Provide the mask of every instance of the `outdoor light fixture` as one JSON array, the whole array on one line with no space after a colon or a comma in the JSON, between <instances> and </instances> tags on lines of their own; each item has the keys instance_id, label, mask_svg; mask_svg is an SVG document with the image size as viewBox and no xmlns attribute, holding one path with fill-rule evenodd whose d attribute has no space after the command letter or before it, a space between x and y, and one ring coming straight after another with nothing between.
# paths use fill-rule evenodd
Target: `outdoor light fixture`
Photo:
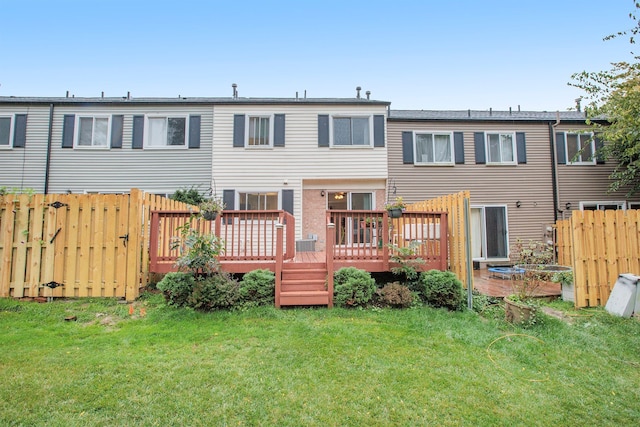
<instances>
[{"instance_id":1,"label":"outdoor light fixture","mask_svg":"<svg viewBox=\"0 0 640 427\"><path fill-rule=\"evenodd\" d=\"M320 195L322 197L326 196L325 195L325 191L323 190L321 190Z\"/></svg>"},{"instance_id":2,"label":"outdoor light fixture","mask_svg":"<svg viewBox=\"0 0 640 427\"><path fill-rule=\"evenodd\" d=\"M571 208L571 203L569 202L568 201L565 205L566 210L570 210Z\"/></svg>"},{"instance_id":3,"label":"outdoor light fixture","mask_svg":"<svg viewBox=\"0 0 640 427\"><path fill-rule=\"evenodd\" d=\"M520 208L522 204L521 201L517 200L519 201L516 201L516 207L519 208Z\"/></svg>"}]
</instances>

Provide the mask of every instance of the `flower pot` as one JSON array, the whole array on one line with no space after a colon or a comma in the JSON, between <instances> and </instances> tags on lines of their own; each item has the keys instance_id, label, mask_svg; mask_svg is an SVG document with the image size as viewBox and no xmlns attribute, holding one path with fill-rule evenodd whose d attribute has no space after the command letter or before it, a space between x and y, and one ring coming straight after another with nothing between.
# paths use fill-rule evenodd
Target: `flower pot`
<instances>
[{"instance_id":1,"label":"flower pot","mask_svg":"<svg viewBox=\"0 0 640 427\"><path fill-rule=\"evenodd\" d=\"M565 284L565 282L561 283L562 293L562 299L565 301L575 302L574 285L573 283Z\"/></svg>"},{"instance_id":2,"label":"flower pot","mask_svg":"<svg viewBox=\"0 0 640 427\"><path fill-rule=\"evenodd\" d=\"M505 306L505 317L508 322L515 324L520 324L530 322L535 315L536 308L532 306L518 302L512 301L507 298L504 298Z\"/></svg>"},{"instance_id":3,"label":"flower pot","mask_svg":"<svg viewBox=\"0 0 640 427\"><path fill-rule=\"evenodd\" d=\"M217 219L218 213L217 211L203 211L202 210L201 215L205 220L209 220L209 221Z\"/></svg>"},{"instance_id":4,"label":"flower pot","mask_svg":"<svg viewBox=\"0 0 640 427\"><path fill-rule=\"evenodd\" d=\"M402 215L402 209L398 208L391 208L393 209L388 209L388 213L390 218L400 218Z\"/></svg>"}]
</instances>

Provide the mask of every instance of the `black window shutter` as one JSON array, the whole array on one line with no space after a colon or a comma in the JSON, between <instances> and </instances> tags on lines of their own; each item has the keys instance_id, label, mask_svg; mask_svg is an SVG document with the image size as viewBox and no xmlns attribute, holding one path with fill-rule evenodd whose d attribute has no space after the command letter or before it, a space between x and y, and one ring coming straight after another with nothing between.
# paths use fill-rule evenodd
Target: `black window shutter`
<instances>
[{"instance_id":1,"label":"black window shutter","mask_svg":"<svg viewBox=\"0 0 640 427\"><path fill-rule=\"evenodd\" d=\"M233 142L233 147L244 147L245 143L245 115L237 114L234 117Z\"/></svg>"},{"instance_id":2,"label":"black window shutter","mask_svg":"<svg viewBox=\"0 0 640 427\"><path fill-rule=\"evenodd\" d=\"M14 130L14 134L13 147L16 148L21 148L25 147L26 141L26 136L27 114L15 114Z\"/></svg>"},{"instance_id":3,"label":"black window shutter","mask_svg":"<svg viewBox=\"0 0 640 427\"><path fill-rule=\"evenodd\" d=\"M143 149L144 125L144 116L133 116L133 121L132 144L132 149Z\"/></svg>"},{"instance_id":4,"label":"black window shutter","mask_svg":"<svg viewBox=\"0 0 640 427\"><path fill-rule=\"evenodd\" d=\"M516 132L517 160L518 164L527 164L526 155L526 141L524 132Z\"/></svg>"},{"instance_id":5,"label":"black window shutter","mask_svg":"<svg viewBox=\"0 0 640 427\"><path fill-rule=\"evenodd\" d=\"M556 132L556 144L557 164L567 164L566 154L565 139L565 134L562 132Z\"/></svg>"},{"instance_id":6,"label":"black window shutter","mask_svg":"<svg viewBox=\"0 0 640 427\"><path fill-rule=\"evenodd\" d=\"M385 147L385 115L374 115L374 147Z\"/></svg>"},{"instance_id":7,"label":"black window shutter","mask_svg":"<svg viewBox=\"0 0 640 427\"><path fill-rule=\"evenodd\" d=\"M285 147L285 114L274 114L274 147Z\"/></svg>"},{"instance_id":8,"label":"black window shutter","mask_svg":"<svg viewBox=\"0 0 640 427\"><path fill-rule=\"evenodd\" d=\"M318 115L318 147L329 147L330 136L329 133L329 115Z\"/></svg>"},{"instance_id":9,"label":"black window shutter","mask_svg":"<svg viewBox=\"0 0 640 427\"><path fill-rule=\"evenodd\" d=\"M464 141L463 132L454 132L453 136L454 142L455 164L464 164Z\"/></svg>"},{"instance_id":10,"label":"black window shutter","mask_svg":"<svg viewBox=\"0 0 640 427\"><path fill-rule=\"evenodd\" d=\"M189 141L188 148L193 149L201 148L200 147L201 120L201 115L190 115L189 118Z\"/></svg>"},{"instance_id":11,"label":"black window shutter","mask_svg":"<svg viewBox=\"0 0 640 427\"><path fill-rule=\"evenodd\" d=\"M112 115L111 142L111 148L122 148L123 138L123 123L124 115Z\"/></svg>"},{"instance_id":12,"label":"black window shutter","mask_svg":"<svg viewBox=\"0 0 640 427\"><path fill-rule=\"evenodd\" d=\"M225 206L224 210L235 210L235 190L223 190L223 202Z\"/></svg>"},{"instance_id":13,"label":"black window shutter","mask_svg":"<svg viewBox=\"0 0 640 427\"><path fill-rule=\"evenodd\" d=\"M476 164L486 164L485 141L485 136L484 132L474 132L474 136L475 158Z\"/></svg>"},{"instance_id":14,"label":"black window shutter","mask_svg":"<svg viewBox=\"0 0 640 427\"><path fill-rule=\"evenodd\" d=\"M407 131L402 131L402 146L403 164L413 164L414 162L413 153L414 155L413 142L413 132Z\"/></svg>"},{"instance_id":15,"label":"black window shutter","mask_svg":"<svg viewBox=\"0 0 640 427\"><path fill-rule=\"evenodd\" d=\"M294 190L288 189L286 190L282 190L282 209L287 212L293 215L294 205Z\"/></svg>"},{"instance_id":16,"label":"black window shutter","mask_svg":"<svg viewBox=\"0 0 640 427\"><path fill-rule=\"evenodd\" d=\"M75 115L64 115L63 122L62 148L73 148L74 131L75 121Z\"/></svg>"},{"instance_id":17,"label":"black window shutter","mask_svg":"<svg viewBox=\"0 0 640 427\"><path fill-rule=\"evenodd\" d=\"M599 164L604 164L605 162L605 158L601 151L604 145L604 142L599 135L596 134L594 137L595 142L596 158L596 163Z\"/></svg>"}]
</instances>

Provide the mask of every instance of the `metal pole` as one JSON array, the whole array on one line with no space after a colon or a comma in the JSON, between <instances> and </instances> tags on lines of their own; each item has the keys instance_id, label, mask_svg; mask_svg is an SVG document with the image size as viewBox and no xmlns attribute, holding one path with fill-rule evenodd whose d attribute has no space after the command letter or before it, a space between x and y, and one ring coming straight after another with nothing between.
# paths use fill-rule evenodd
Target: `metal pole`
<instances>
[{"instance_id":1,"label":"metal pole","mask_svg":"<svg viewBox=\"0 0 640 427\"><path fill-rule=\"evenodd\" d=\"M473 270L472 272L473 264L471 252L471 238L470 221L469 214L470 212L469 199L465 197L464 200L464 215L465 237L465 255L467 262L466 261L467 287L467 299L468 309L472 310L473 306L472 281Z\"/></svg>"}]
</instances>

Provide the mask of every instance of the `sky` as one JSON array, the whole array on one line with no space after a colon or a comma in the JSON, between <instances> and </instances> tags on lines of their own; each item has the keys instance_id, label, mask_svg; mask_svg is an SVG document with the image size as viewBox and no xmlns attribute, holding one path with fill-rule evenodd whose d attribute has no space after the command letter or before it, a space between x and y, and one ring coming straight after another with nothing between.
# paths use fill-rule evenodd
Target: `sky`
<instances>
[{"instance_id":1,"label":"sky","mask_svg":"<svg viewBox=\"0 0 640 427\"><path fill-rule=\"evenodd\" d=\"M561 112L573 107L581 91L568 85L574 72L607 70L612 62L632 59L628 37L603 42L605 36L634 26L628 15L633 9L633 0L422 0L341 0L206 0L0 0L0 96L65 96L67 91L76 97L113 96L152 97L231 97L233 83L237 83L239 97L291 98L305 93L312 98L355 98L356 86L371 92L371 99L391 102L391 109L501 110L514 109Z\"/></svg>"}]
</instances>

